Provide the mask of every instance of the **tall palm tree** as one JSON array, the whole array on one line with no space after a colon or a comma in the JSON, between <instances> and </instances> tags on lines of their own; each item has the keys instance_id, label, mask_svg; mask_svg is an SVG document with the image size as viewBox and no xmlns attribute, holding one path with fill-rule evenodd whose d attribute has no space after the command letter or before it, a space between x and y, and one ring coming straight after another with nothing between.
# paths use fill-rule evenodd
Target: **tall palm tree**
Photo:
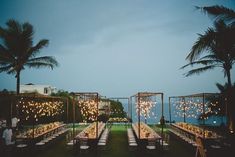
<instances>
[{"instance_id":1,"label":"tall palm tree","mask_svg":"<svg viewBox=\"0 0 235 157\"><path fill-rule=\"evenodd\" d=\"M194 44L189 55L185 58L190 61L189 62L188 64L182 67L183 68L190 66L198 65L202 65L203 66L189 71L189 72L186 73L186 77L195 74L199 74L206 71L213 69L217 67L221 67L224 71L224 75L225 77L226 75L229 88L229 89L232 88L231 77L231 71L232 67L235 62L235 31L234 26L230 25L231 24L227 25L223 20L218 20L220 21L215 21L214 26L214 28L210 28L210 26L204 34L199 34L199 36L197 40ZM232 94L231 90L228 90L228 95L227 93L228 101L228 105L227 107L229 111L228 114L228 120L229 118L228 125L230 129L230 130L234 130L235 125L233 124L235 120L233 116L234 107L233 107L231 102L230 101L232 98Z\"/></svg>"},{"instance_id":2,"label":"tall palm tree","mask_svg":"<svg viewBox=\"0 0 235 157\"><path fill-rule=\"evenodd\" d=\"M215 21L224 20L226 24L227 24L233 27L234 30L235 28L235 12L234 10L223 6L215 5L214 6L198 7L195 8L199 9L210 16L214 18ZM227 99L230 108L233 108L234 110L229 110L230 114L230 118L232 114L233 119L231 122L229 117L229 126L231 130L234 130L235 126L232 121L235 121L235 118L233 113L230 113L234 111L235 111L235 108L234 105L232 105L234 101L233 100L234 97L232 84L231 83L231 79L230 82L228 80L228 90L226 91L228 100ZM233 47L235 44L234 39L233 41ZM228 40L230 38L231 36L228 36ZM234 49L232 53L234 56Z\"/></svg>"},{"instance_id":3,"label":"tall palm tree","mask_svg":"<svg viewBox=\"0 0 235 157\"><path fill-rule=\"evenodd\" d=\"M194 74L199 74L208 70L214 69L216 67L220 67L224 70L224 74L227 78L228 84L230 86L232 85L231 80L231 72L232 66L235 62L235 31L232 26L229 26L224 23L224 21L220 20L221 21L216 21L214 24L214 28L209 27L205 33L203 34L199 34L199 36L197 40L194 44L191 50L191 51L186 58L189 62L188 64L182 67L183 68L190 66L198 65L202 65L203 66L189 71L189 72L186 73L186 76L190 76ZM207 54L205 55L203 57L203 54Z\"/></svg>"},{"instance_id":4,"label":"tall palm tree","mask_svg":"<svg viewBox=\"0 0 235 157\"><path fill-rule=\"evenodd\" d=\"M54 57L50 56L35 57L39 54L40 50L48 45L49 41L45 39L40 40L37 44L33 45L33 38L34 32L33 27L31 24L27 23L20 24L18 21L10 19L6 23L7 28L0 27L0 72L5 72L9 74L15 74L15 76L17 80L17 84L16 88L17 94L19 94L20 88L20 77L21 71L25 69L25 67L34 68L48 67L52 69L56 66L58 65L58 63Z\"/></svg>"}]
</instances>

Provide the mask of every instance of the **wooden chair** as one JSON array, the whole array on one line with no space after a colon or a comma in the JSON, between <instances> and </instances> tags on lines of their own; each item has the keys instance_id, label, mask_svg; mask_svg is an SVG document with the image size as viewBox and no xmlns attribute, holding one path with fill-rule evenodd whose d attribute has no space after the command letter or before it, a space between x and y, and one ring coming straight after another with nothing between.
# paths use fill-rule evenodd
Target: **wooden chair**
<instances>
[{"instance_id":1,"label":"wooden chair","mask_svg":"<svg viewBox=\"0 0 235 157\"><path fill-rule=\"evenodd\" d=\"M163 141L162 145L163 143L163 150L169 150L170 136L169 134L165 134Z\"/></svg>"},{"instance_id":2,"label":"wooden chair","mask_svg":"<svg viewBox=\"0 0 235 157\"><path fill-rule=\"evenodd\" d=\"M80 149L81 154L83 152L87 152L88 148L89 150L88 139L83 138L85 139L80 139L80 147L79 145Z\"/></svg>"},{"instance_id":3,"label":"wooden chair","mask_svg":"<svg viewBox=\"0 0 235 157\"><path fill-rule=\"evenodd\" d=\"M156 140L154 139L148 139L148 145L146 147L147 149L152 150L156 149Z\"/></svg>"},{"instance_id":4,"label":"wooden chair","mask_svg":"<svg viewBox=\"0 0 235 157\"><path fill-rule=\"evenodd\" d=\"M207 157L206 153L206 149L205 149L201 139L202 138L196 137L196 143L197 147L195 157L198 157L199 154L199 157Z\"/></svg>"}]
</instances>

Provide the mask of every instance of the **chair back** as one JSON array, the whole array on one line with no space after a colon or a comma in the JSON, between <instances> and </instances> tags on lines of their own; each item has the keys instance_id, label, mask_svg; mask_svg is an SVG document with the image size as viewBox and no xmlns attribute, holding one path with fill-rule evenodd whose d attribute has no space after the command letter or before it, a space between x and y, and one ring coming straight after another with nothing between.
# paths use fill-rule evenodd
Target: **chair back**
<instances>
[{"instance_id":1,"label":"chair back","mask_svg":"<svg viewBox=\"0 0 235 157\"><path fill-rule=\"evenodd\" d=\"M199 151L200 157L206 157L206 152L201 138L197 137L196 137L197 151ZM196 154L197 154L197 153L196 152Z\"/></svg>"}]
</instances>

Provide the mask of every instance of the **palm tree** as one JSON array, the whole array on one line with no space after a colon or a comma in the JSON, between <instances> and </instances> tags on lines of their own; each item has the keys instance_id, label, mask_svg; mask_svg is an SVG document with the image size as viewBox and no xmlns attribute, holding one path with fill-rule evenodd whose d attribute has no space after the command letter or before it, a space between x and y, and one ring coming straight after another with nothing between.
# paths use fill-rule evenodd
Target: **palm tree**
<instances>
[{"instance_id":1,"label":"palm tree","mask_svg":"<svg viewBox=\"0 0 235 157\"><path fill-rule=\"evenodd\" d=\"M203 66L189 71L186 73L186 77L195 74L199 74L206 71L213 69L217 67L221 67L222 68L224 72L224 77L226 75L229 88L232 88L231 77L231 71L232 67L235 62L235 31L234 26L230 25L228 25L222 20L218 20L220 21L215 21L214 26L214 28L210 28L210 26L204 34L199 34L199 36L197 40L194 44L189 55L185 58L190 61L189 62L188 64L182 67L183 68L190 66L198 65L202 65ZM231 90L228 90L227 94L228 100L228 112L229 110L228 117L229 121L228 121L230 130L234 130L234 124L235 120L233 117L233 113L234 107L233 107L231 102L230 101L232 98L232 92L228 92Z\"/></svg>"},{"instance_id":2,"label":"palm tree","mask_svg":"<svg viewBox=\"0 0 235 157\"><path fill-rule=\"evenodd\" d=\"M199 9L208 14L214 18L215 18L216 21L223 20L226 22L227 22L232 25L235 25L235 11L229 8L223 6L215 5L213 6L201 7L197 7L195 8Z\"/></svg>"},{"instance_id":3,"label":"palm tree","mask_svg":"<svg viewBox=\"0 0 235 157\"><path fill-rule=\"evenodd\" d=\"M31 24L27 23L20 24L20 23L12 19L6 22L7 28L0 27L0 40L1 38L0 46L0 72L6 72L9 74L15 74L15 76L17 80L17 85L16 90L18 95L19 94L20 88L20 75L21 71L25 69L25 67L34 68L48 67L52 69L56 66L58 65L58 63L54 57L50 56L35 57L39 54L40 50L48 45L49 41L45 39L39 41L37 44L33 45L33 38L34 32L33 27Z\"/></svg>"},{"instance_id":4,"label":"palm tree","mask_svg":"<svg viewBox=\"0 0 235 157\"><path fill-rule=\"evenodd\" d=\"M232 85L231 80L231 72L232 66L235 62L235 53L234 55L235 49L234 45L235 41L235 31L232 26L229 26L225 24L221 19L220 21L216 21L214 24L215 28L210 28L210 26L204 34L199 34L199 36L197 40L194 44L191 50L191 51L186 58L190 63L182 67L183 68L190 66L198 65L202 65L203 66L192 70L191 70L184 75L189 76L190 76L194 74L199 74L208 70L214 69L215 67L219 67L223 68L224 74L227 78L228 84L231 88ZM202 56L205 52L206 55Z\"/></svg>"},{"instance_id":5,"label":"palm tree","mask_svg":"<svg viewBox=\"0 0 235 157\"><path fill-rule=\"evenodd\" d=\"M215 5L214 6L198 7L195 8L199 9L205 13L206 13L210 16L214 18L215 21L224 20L226 24L234 28L235 30L235 11L229 8L223 6ZM234 96L232 90L233 92L231 81L230 79L230 83L228 80L227 100L230 108L234 108L234 110L230 110L229 108L229 112L233 112L235 109L233 105L232 105L234 101L233 100ZM230 129L234 130L235 124L232 124L234 123L229 120L229 125ZM235 47L234 44L235 46L234 37L231 41L233 42L233 47ZM233 51L231 53L233 56L234 58L234 48ZM230 39L231 38L228 38L233 36L231 35L226 39ZM231 116L235 115L232 113L230 113ZM235 117L234 116L233 121L235 121Z\"/></svg>"}]
</instances>

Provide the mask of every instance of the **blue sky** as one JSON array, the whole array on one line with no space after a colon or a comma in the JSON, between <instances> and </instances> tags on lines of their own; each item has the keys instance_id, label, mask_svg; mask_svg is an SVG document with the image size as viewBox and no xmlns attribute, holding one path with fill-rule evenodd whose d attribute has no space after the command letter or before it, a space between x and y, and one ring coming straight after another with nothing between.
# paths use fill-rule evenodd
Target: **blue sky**
<instances>
[{"instance_id":1,"label":"blue sky","mask_svg":"<svg viewBox=\"0 0 235 157\"><path fill-rule=\"evenodd\" d=\"M235 2L231 0L163 0L89 0L24 0L0 0L0 25L5 27L5 23L8 19L13 18L21 22L29 22L35 27L35 43L44 38L51 40L49 46L41 51L41 55L54 55L61 65L53 71L49 69L26 69L22 72L21 79L22 84L30 83L39 84L49 84L61 89L72 91L96 91L105 96L129 96L141 91L145 91L164 92L166 97L174 95L184 95L202 92L217 92L215 82L223 83L226 81L220 69L186 78L182 75L188 70L179 70L180 67L187 63L185 59L197 37L197 33L203 33L210 26L212 26L212 20L207 16L194 8L194 6L208 6L217 4L235 9ZM4 73L0 73L0 90L5 88L9 90L15 90L16 81L13 75L8 75ZM234 80L234 74L235 70L233 68L232 75L232 80Z\"/></svg>"}]
</instances>

